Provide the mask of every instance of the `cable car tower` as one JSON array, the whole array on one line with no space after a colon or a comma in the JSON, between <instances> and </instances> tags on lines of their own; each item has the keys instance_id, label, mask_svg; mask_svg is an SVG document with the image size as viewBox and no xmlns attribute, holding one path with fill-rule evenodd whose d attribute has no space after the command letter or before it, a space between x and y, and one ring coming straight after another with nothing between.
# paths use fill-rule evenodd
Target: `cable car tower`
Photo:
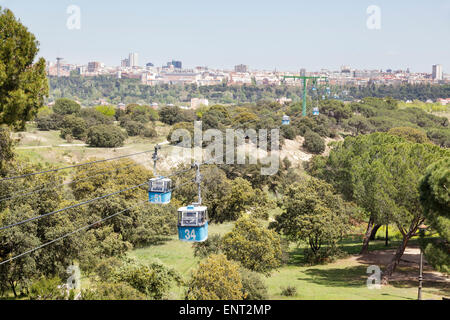
<instances>
[{"instance_id":1,"label":"cable car tower","mask_svg":"<svg viewBox=\"0 0 450 320\"><path fill-rule=\"evenodd\" d=\"M318 81L322 79L328 82L328 77L322 76L283 76L283 79L299 79L303 80L303 99L302 112L302 116L305 117L307 116L307 88L308 80L312 80L315 89L315 87Z\"/></svg>"}]
</instances>

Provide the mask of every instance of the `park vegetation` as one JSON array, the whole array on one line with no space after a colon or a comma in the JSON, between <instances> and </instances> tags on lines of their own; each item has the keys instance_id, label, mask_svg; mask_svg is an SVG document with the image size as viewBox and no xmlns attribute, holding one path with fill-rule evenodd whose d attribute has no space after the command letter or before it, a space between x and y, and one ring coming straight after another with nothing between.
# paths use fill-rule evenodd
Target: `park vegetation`
<instances>
[{"instance_id":1,"label":"park vegetation","mask_svg":"<svg viewBox=\"0 0 450 320\"><path fill-rule=\"evenodd\" d=\"M44 98L49 94L44 70L45 60L36 58L38 47L35 39L8 9L0 12L0 29L5 40L0 47L0 227L5 227L0 233L0 297L40 300L82 299L89 300L141 300L173 298L173 291L181 288L186 299L199 300L210 299L251 300L266 299L268 295L265 280L285 264L290 243L303 249L303 263L311 264L328 263L343 256L342 242L355 227L364 223L365 231L361 245L361 254L368 253L375 231L382 225L395 226L402 237L395 254L383 271L383 279L386 284L398 265L408 243L420 234L419 227L426 223L428 236L422 235L421 244L430 263L438 270L449 272L448 244L449 238L450 129L448 120L419 107L401 105L394 97L401 95L419 99L429 95L448 95L448 86L436 87L406 86L357 88L349 93L355 97L364 93L360 100L347 103L327 98L317 102L322 114L300 117L300 104L279 105L272 98L282 96L294 97L299 88L245 86L237 88L224 85L208 87L184 86L143 87L134 81L122 81L101 77L93 80L96 85L87 85L82 77L64 78L57 84L50 78L52 104L44 107ZM173 169L184 173L172 178L175 188L171 204L161 206L149 204L146 182L156 173L129 158L103 162L101 158L90 158L97 163L57 171L55 165L39 164L18 155L10 130L23 130L28 122L35 121L40 131L57 130L66 141L81 140L90 147L115 148L125 145L128 137L156 138L156 122L170 126L169 141L174 130L182 128L192 132L194 120L201 120L205 129L281 129L281 144L290 139L305 138L303 148L315 156L305 164L306 172L283 158L278 172L272 176L261 176L261 163L241 165L202 165L202 197L213 224L232 223L231 231L222 235L211 235L207 241L194 245L195 256L200 260L189 275L184 276L157 260L144 263L128 256L132 249L159 245L170 240L177 233L177 207L197 201L197 189L193 183L194 173L186 164ZM132 103L150 97L176 103L178 95L186 99L197 96L215 97L216 101L233 105L216 104L196 110L186 110L176 106L165 106L156 110L145 104ZM80 267L82 276L89 279L89 287L77 292L65 287L68 265ZM125 100L127 107L120 109L110 106L87 106L74 99L105 98L106 91L112 104ZM296 296L296 287L289 286L282 289L282 296ZM291 116L291 126L280 126L283 114ZM69 212L59 211L72 206Z\"/></svg>"}]
</instances>

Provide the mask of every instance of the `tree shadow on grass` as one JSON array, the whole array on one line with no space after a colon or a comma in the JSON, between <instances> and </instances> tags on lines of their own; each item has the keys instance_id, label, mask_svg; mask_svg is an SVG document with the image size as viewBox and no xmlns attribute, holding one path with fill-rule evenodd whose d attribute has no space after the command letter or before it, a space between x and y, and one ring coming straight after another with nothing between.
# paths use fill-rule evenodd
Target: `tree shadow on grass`
<instances>
[{"instance_id":1,"label":"tree shadow on grass","mask_svg":"<svg viewBox=\"0 0 450 320\"><path fill-rule=\"evenodd\" d=\"M352 267L327 269L310 268L303 272L310 277L300 278L298 280L302 280L325 286L342 287L362 287L366 285L367 277L367 266L354 266Z\"/></svg>"}]
</instances>

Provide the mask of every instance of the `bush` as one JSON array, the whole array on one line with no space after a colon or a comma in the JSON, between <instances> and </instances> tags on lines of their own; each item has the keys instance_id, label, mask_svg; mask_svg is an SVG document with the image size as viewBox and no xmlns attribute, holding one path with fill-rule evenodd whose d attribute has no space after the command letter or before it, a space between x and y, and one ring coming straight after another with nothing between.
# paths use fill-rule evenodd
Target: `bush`
<instances>
[{"instance_id":1,"label":"bush","mask_svg":"<svg viewBox=\"0 0 450 320\"><path fill-rule=\"evenodd\" d=\"M124 127L129 137L130 136L137 136L142 134L145 129L145 127L142 123L135 121L129 121L127 122L126 122Z\"/></svg>"},{"instance_id":2,"label":"bush","mask_svg":"<svg viewBox=\"0 0 450 320\"><path fill-rule=\"evenodd\" d=\"M87 138L86 142L89 146L94 147L100 147L113 148L123 146L124 141L127 137L125 133L123 133L121 129L115 126L101 125L89 128L87 132Z\"/></svg>"},{"instance_id":3,"label":"bush","mask_svg":"<svg viewBox=\"0 0 450 320\"><path fill-rule=\"evenodd\" d=\"M232 231L225 235L222 242L224 251L228 259L239 261L242 266L250 270L269 275L271 271L281 265L282 253L280 239L279 235L275 232L266 228L254 219L244 216L237 221Z\"/></svg>"},{"instance_id":4,"label":"bush","mask_svg":"<svg viewBox=\"0 0 450 320\"><path fill-rule=\"evenodd\" d=\"M209 237L206 241L198 243L193 244L194 250L194 256L196 257L205 258L212 254L219 254L221 251L222 239L220 235L219 234L215 234L211 236L209 236Z\"/></svg>"},{"instance_id":5,"label":"bush","mask_svg":"<svg viewBox=\"0 0 450 320\"><path fill-rule=\"evenodd\" d=\"M156 137L158 136L157 131L153 128L148 128L148 127L143 130L142 135L143 136L147 138L151 138Z\"/></svg>"},{"instance_id":6,"label":"bush","mask_svg":"<svg viewBox=\"0 0 450 320\"><path fill-rule=\"evenodd\" d=\"M148 298L146 296L126 283L120 282L104 283L106 282L99 282L94 285L93 289L83 290L82 293L82 300L145 300Z\"/></svg>"},{"instance_id":7,"label":"bush","mask_svg":"<svg viewBox=\"0 0 450 320\"><path fill-rule=\"evenodd\" d=\"M86 122L88 126L89 127L104 124L112 125L114 122L114 118L112 117L107 116L97 110L93 108L85 108L81 110L80 115Z\"/></svg>"},{"instance_id":8,"label":"bush","mask_svg":"<svg viewBox=\"0 0 450 320\"><path fill-rule=\"evenodd\" d=\"M450 148L450 129L440 129L434 128L427 131L427 135L430 140L435 144L445 148Z\"/></svg>"},{"instance_id":9,"label":"bush","mask_svg":"<svg viewBox=\"0 0 450 320\"><path fill-rule=\"evenodd\" d=\"M66 115L63 119L61 125L61 137L66 139L66 136L70 135L71 136L76 139L83 140L84 140L86 136L87 126L86 122L82 118L72 115Z\"/></svg>"},{"instance_id":10,"label":"bush","mask_svg":"<svg viewBox=\"0 0 450 320\"><path fill-rule=\"evenodd\" d=\"M245 269L241 269L240 271L242 284L243 288L242 290L244 295L246 296L245 300L268 300L268 294L267 287L264 282L262 278L258 273Z\"/></svg>"},{"instance_id":11,"label":"bush","mask_svg":"<svg viewBox=\"0 0 450 320\"><path fill-rule=\"evenodd\" d=\"M293 286L282 287L281 294L281 295L291 297L296 295L297 293L297 288Z\"/></svg>"},{"instance_id":12,"label":"bush","mask_svg":"<svg viewBox=\"0 0 450 320\"><path fill-rule=\"evenodd\" d=\"M325 144L324 140L320 137L320 135L314 132L310 131L308 131L305 135L305 140L303 145L306 149L307 150L312 153L319 154L323 153L325 150Z\"/></svg>"},{"instance_id":13,"label":"bush","mask_svg":"<svg viewBox=\"0 0 450 320\"><path fill-rule=\"evenodd\" d=\"M61 128L61 124L64 116L54 113L50 115L46 115L38 116L36 119L37 126L39 130L43 131L58 130Z\"/></svg>"},{"instance_id":14,"label":"bush","mask_svg":"<svg viewBox=\"0 0 450 320\"><path fill-rule=\"evenodd\" d=\"M187 300L241 300L245 298L238 264L228 260L224 255L220 254L221 255L212 255L200 263L198 269L193 272L192 277L188 285L188 290L186 296Z\"/></svg>"},{"instance_id":15,"label":"bush","mask_svg":"<svg viewBox=\"0 0 450 320\"><path fill-rule=\"evenodd\" d=\"M64 289L65 288L61 288L62 282L59 277L49 278L42 277L37 281L33 282L29 290L28 296L30 300L65 300L67 297L67 295Z\"/></svg>"},{"instance_id":16,"label":"bush","mask_svg":"<svg viewBox=\"0 0 450 320\"><path fill-rule=\"evenodd\" d=\"M75 114L79 113L81 109L81 106L76 102L72 100L66 98L62 98L57 100L56 100L55 104L53 107L53 111L58 114L62 115L66 115Z\"/></svg>"},{"instance_id":17,"label":"bush","mask_svg":"<svg viewBox=\"0 0 450 320\"><path fill-rule=\"evenodd\" d=\"M98 106L96 106L95 109L96 110L104 115L108 117L115 117L115 115L116 111L114 106L102 105Z\"/></svg>"},{"instance_id":18,"label":"bush","mask_svg":"<svg viewBox=\"0 0 450 320\"><path fill-rule=\"evenodd\" d=\"M389 130L388 134L395 135L402 137L412 142L419 143L425 143L429 142L429 140L426 134L426 133L421 130L409 127L396 127L398 128L393 128Z\"/></svg>"}]
</instances>

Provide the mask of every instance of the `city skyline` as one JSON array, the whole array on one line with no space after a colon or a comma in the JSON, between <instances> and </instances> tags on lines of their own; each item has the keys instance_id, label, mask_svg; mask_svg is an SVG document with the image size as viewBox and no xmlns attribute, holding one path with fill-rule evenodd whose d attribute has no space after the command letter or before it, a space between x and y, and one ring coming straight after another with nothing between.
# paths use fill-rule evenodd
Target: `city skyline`
<instances>
[{"instance_id":1,"label":"city skyline","mask_svg":"<svg viewBox=\"0 0 450 320\"><path fill-rule=\"evenodd\" d=\"M64 57L66 61L76 64L86 64L91 61L99 61L112 66L118 65L131 52L139 52L139 65L144 66L150 61L159 67L172 60L180 60L187 69L197 66L208 66L212 68L231 69L240 64L249 65L252 69L266 70L295 71L304 68L308 70L339 69L341 65L348 65L356 69L399 69L431 73L431 65L443 65L443 73L449 73L450 57L450 43L445 40L450 30L450 0L438 0L431 4L418 1L398 1L394 3L382 0L375 3L381 10L381 30L371 30L365 25L369 16L366 11L373 1L361 1L357 4L346 1L339 2L325 1L319 6L303 1L282 1L276 4L260 1L216 3L201 1L187 3L173 0L162 4L131 0L126 3L109 3L105 1L57 1L44 0L39 2L0 0L0 6L10 8L40 41L40 55L50 61L56 61L56 57ZM72 4L80 7L81 26L79 30L70 30L65 26L69 15L66 8Z\"/></svg>"}]
</instances>

